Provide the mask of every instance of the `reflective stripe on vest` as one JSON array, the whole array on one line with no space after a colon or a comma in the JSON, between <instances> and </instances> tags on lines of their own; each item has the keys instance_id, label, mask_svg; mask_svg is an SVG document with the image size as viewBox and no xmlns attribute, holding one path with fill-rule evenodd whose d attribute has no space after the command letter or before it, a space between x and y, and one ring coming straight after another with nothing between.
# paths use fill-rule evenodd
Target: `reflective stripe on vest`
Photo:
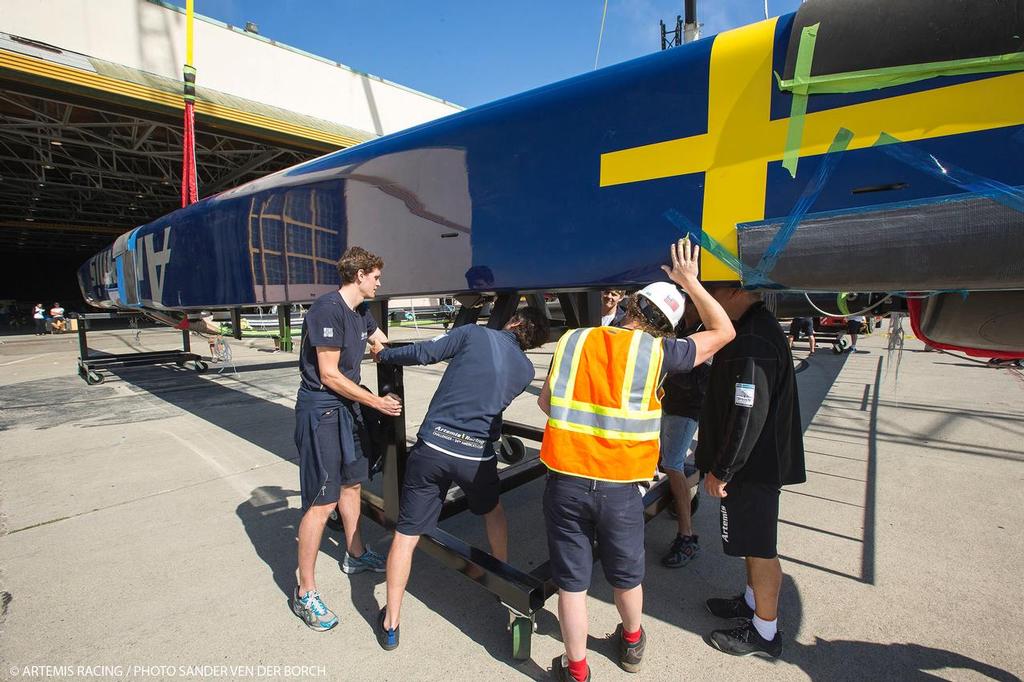
<instances>
[{"instance_id":1,"label":"reflective stripe on vest","mask_svg":"<svg viewBox=\"0 0 1024 682\"><path fill-rule=\"evenodd\" d=\"M597 479L619 481L649 480L656 466L659 446L661 407L656 394L664 350L660 340L638 330L589 328L570 331L560 339L553 358L551 375L548 381L551 407L540 458L548 467L561 472Z\"/></svg>"}]
</instances>

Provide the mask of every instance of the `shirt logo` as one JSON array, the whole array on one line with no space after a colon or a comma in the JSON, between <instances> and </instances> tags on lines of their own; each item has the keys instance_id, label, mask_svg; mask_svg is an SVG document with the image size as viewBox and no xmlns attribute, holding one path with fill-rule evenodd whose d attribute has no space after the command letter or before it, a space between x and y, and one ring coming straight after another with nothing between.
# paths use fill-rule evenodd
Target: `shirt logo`
<instances>
[{"instance_id":1,"label":"shirt logo","mask_svg":"<svg viewBox=\"0 0 1024 682\"><path fill-rule=\"evenodd\" d=\"M743 407L753 407L755 396L755 387L753 384L737 383L735 389L735 405Z\"/></svg>"},{"instance_id":2,"label":"shirt logo","mask_svg":"<svg viewBox=\"0 0 1024 682\"><path fill-rule=\"evenodd\" d=\"M329 327L324 327L323 330L323 336L326 338L333 338L334 332L333 328Z\"/></svg>"}]
</instances>

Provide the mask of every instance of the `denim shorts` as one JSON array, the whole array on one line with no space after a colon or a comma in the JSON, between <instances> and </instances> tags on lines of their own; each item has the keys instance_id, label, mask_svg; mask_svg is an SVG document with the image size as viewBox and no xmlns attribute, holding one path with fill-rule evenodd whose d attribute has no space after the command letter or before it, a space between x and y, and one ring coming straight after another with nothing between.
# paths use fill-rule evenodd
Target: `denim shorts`
<instances>
[{"instance_id":1,"label":"denim shorts","mask_svg":"<svg viewBox=\"0 0 1024 682\"><path fill-rule=\"evenodd\" d=\"M663 469L684 473L684 475L689 476L696 471L695 467L686 460L688 451L694 440L698 426L698 422L691 418L667 414L663 414L661 421L660 448L661 454L661 465Z\"/></svg>"}]
</instances>

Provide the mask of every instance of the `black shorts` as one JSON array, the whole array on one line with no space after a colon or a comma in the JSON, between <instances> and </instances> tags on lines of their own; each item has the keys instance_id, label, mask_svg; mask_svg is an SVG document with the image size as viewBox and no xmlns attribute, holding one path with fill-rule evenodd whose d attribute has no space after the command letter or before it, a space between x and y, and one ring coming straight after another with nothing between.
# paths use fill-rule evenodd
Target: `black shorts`
<instances>
[{"instance_id":1,"label":"black shorts","mask_svg":"<svg viewBox=\"0 0 1024 682\"><path fill-rule=\"evenodd\" d=\"M846 330L848 334L859 334L861 330L863 322L850 319L847 322L847 326Z\"/></svg>"},{"instance_id":2,"label":"black shorts","mask_svg":"<svg viewBox=\"0 0 1024 682\"><path fill-rule=\"evenodd\" d=\"M802 334L809 337L814 335L813 322L810 318L803 318L799 317L793 319L790 326L790 336L796 339Z\"/></svg>"},{"instance_id":3,"label":"black shorts","mask_svg":"<svg viewBox=\"0 0 1024 682\"><path fill-rule=\"evenodd\" d=\"M342 448L339 431L339 410L349 409L345 407L328 409L321 417L315 434L323 465L328 474L326 485L323 493L315 500L317 505L337 502L340 497L341 488L362 483L368 481L368 460L363 450L363 442L366 433L350 415L352 434L355 445L355 461L347 464L343 462Z\"/></svg>"},{"instance_id":4,"label":"black shorts","mask_svg":"<svg viewBox=\"0 0 1024 682\"><path fill-rule=\"evenodd\" d=\"M400 498L397 531L405 535L421 535L435 528L445 499L452 483L458 484L467 498L470 511L477 515L483 515L493 511L499 502L500 484L495 456L485 461L464 459L446 454L432 448L419 440L409 453Z\"/></svg>"},{"instance_id":5,"label":"black shorts","mask_svg":"<svg viewBox=\"0 0 1024 682\"><path fill-rule=\"evenodd\" d=\"M543 502L552 577L556 587L571 592L583 592L590 588L594 561L593 543L597 541L597 554L607 581L615 588L629 589L641 584L645 574L643 494L635 483L610 483L549 472Z\"/></svg>"},{"instance_id":6,"label":"black shorts","mask_svg":"<svg viewBox=\"0 0 1024 682\"><path fill-rule=\"evenodd\" d=\"M731 556L744 557L773 558L777 556L777 531L780 489L773 485L747 481L730 481L726 487L727 496L721 500L721 517L720 522L724 553Z\"/></svg>"}]
</instances>

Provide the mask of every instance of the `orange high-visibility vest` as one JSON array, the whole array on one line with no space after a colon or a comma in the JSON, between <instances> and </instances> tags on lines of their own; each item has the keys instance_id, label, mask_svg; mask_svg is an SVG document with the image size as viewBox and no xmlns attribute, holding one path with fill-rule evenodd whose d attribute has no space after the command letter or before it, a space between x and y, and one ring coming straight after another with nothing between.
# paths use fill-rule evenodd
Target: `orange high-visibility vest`
<instances>
[{"instance_id":1,"label":"orange high-visibility vest","mask_svg":"<svg viewBox=\"0 0 1024 682\"><path fill-rule=\"evenodd\" d=\"M549 469L566 474L612 482L637 482L652 480L659 457L661 406L658 394L663 356L661 340L641 331L607 327L570 330L558 341L548 381L551 398L550 412L539 457Z\"/></svg>"}]
</instances>

